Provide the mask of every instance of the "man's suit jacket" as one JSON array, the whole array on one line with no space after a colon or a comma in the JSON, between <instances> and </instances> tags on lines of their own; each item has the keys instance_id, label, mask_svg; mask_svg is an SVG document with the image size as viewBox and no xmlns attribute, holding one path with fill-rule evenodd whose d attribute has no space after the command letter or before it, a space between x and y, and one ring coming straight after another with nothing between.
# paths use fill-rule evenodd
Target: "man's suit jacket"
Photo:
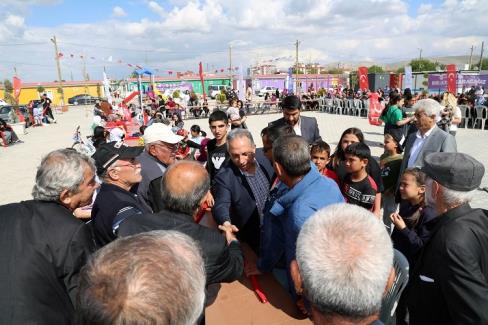
<instances>
[{"instance_id":1,"label":"man's suit jacket","mask_svg":"<svg viewBox=\"0 0 488 325\"><path fill-rule=\"evenodd\" d=\"M227 161L216 174L212 188L212 192L214 197L215 203L212 209L212 213L215 220L219 225L228 220L238 228L242 228L254 214L258 215L255 198L245 176L241 172L231 161ZM256 159L271 185L274 172L266 158L257 151L256 154Z\"/></svg>"},{"instance_id":2,"label":"man's suit jacket","mask_svg":"<svg viewBox=\"0 0 488 325\"><path fill-rule=\"evenodd\" d=\"M429 154L435 152L457 152L456 142L454 137L448 133L435 126L430 135L428 136L420 150L414 163L414 167L423 167L424 162L424 158ZM402 175L407 167L409 159L411 154L411 150L414 143L417 138L415 133L411 133L408 137L405 145L404 156L399 175Z\"/></svg>"},{"instance_id":3,"label":"man's suit jacket","mask_svg":"<svg viewBox=\"0 0 488 325\"><path fill-rule=\"evenodd\" d=\"M316 118L312 117L300 116L300 124L301 136L306 139L309 144L311 144L317 141L321 140L321 138ZM280 118L280 119L270 122L268 126L277 126L286 125L287 123L284 118Z\"/></svg>"}]
</instances>

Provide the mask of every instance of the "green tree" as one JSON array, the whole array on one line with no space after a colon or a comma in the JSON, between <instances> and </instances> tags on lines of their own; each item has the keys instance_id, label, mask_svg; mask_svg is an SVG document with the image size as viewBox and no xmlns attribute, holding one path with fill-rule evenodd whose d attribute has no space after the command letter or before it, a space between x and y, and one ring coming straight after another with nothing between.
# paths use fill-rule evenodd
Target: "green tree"
<instances>
[{"instance_id":1,"label":"green tree","mask_svg":"<svg viewBox=\"0 0 488 325\"><path fill-rule=\"evenodd\" d=\"M44 87L40 85L41 86L39 86L36 88L37 92L41 94L44 93L45 89Z\"/></svg>"},{"instance_id":2,"label":"green tree","mask_svg":"<svg viewBox=\"0 0 488 325\"><path fill-rule=\"evenodd\" d=\"M437 66L436 63L426 59L415 59L410 61L410 65L412 66L412 71L414 72L429 71L435 71Z\"/></svg>"},{"instance_id":3,"label":"green tree","mask_svg":"<svg viewBox=\"0 0 488 325\"><path fill-rule=\"evenodd\" d=\"M486 58L482 60L481 69L482 70L488 70L488 58ZM472 69L476 69L475 70L479 69L479 61L477 64L472 66Z\"/></svg>"},{"instance_id":4,"label":"green tree","mask_svg":"<svg viewBox=\"0 0 488 325\"><path fill-rule=\"evenodd\" d=\"M403 67L401 67L397 69L396 72L397 73L403 73L401 74L405 73L405 68Z\"/></svg>"},{"instance_id":5,"label":"green tree","mask_svg":"<svg viewBox=\"0 0 488 325\"><path fill-rule=\"evenodd\" d=\"M343 74L344 70L340 68L332 68L327 71L330 74Z\"/></svg>"},{"instance_id":6,"label":"green tree","mask_svg":"<svg viewBox=\"0 0 488 325\"><path fill-rule=\"evenodd\" d=\"M11 81L7 79L5 79L3 83L4 85L5 101L12 105L13 105L16 103L15 98L13 94L13 86Z\"/></svg>"},{"instance_id":7,"label":"green tree","mask_svg":"<svg viewBox=\"0 0 488 325\"><path fill-rule=\"evenodd\" d=\"M383 68L381 66L375 65L373 65L368 68L368 73L380 73L384 72Z\"/></svg>"}]
</instances>

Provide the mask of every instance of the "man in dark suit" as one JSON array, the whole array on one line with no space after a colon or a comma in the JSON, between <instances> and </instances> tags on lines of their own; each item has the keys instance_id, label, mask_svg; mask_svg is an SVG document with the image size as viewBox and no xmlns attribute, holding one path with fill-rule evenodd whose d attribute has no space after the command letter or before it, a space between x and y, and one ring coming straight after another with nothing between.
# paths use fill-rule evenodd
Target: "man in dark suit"
<instances>
[{"instance_id":1,"label":"man in dark suit","mask_svg":"<svg viewBox=\"0 0 488 325\"><path fill-rule=\"evenodd\" d=\"M430 240L424 246L411 278L411 288L409 293L408 304L411 324L488 324L488 215L482 209L472 209L469 204L475 190L479 187L485 170L482 164L468 155L459 153L432 153L425 158L423 170L427 176L426 187L426 204L434 207L439 215Z\"/></svg>"},{"instance_id":2,"label":"man in dark suit","mask_svg":"<svg viewBox=\"0 0 488 325\"><path fill-rule=\"evenodd\" d=\"M283 117L270 123L269 122L269 126L276 126L288 124L293 127L295 134L304 137L309 144L311 144L315 142L321 140L318 126L316 118L310 117L300 116L301 103L299 98L295 95L291 95L284 98L282 102L283 113Z\"/></svg>"},{"instance_id":3,"label":"man in dark suit","mask_svg":"<svg viewBox=\"0 0 488 325\"><path fill-rule=\"evenodd\" d=\"M239 128L231 131L227 136L227 146L230 157L230 161L223 165L215 177L212 191L215 202L212 212L217 224L225 226L231 226L238 230L238 238L246 242L257 253L259 249L259 238L261 221L264 205L270 188L273 171L266 167L271 165L264 161L265 157L256 155L256 148L251 134L248 130Z\"/></svg>"},{"instance_id":4,"label":"man in dark suit","mask_svg":"<svg viewBox=\"0 0 488 325\"><path fill-rule=\"evenodd\" d=\"M405 144L404 156L399 175L401 175L406 168L422 167L425 158L429 153L436 152L457 152L455 137L437 127L436 120L440 113L441 107L434 99L424 99L419 101L414 105L415 113L415 121L418 131L409 135Z\"/></svg>"},{"instance_id":5,"label":"man in dark suit","mask_svg":"<svg viewBox=\"0 0 488 325\"><path fill-rule=\"evenodd\" d=\"M205 201L210 189L210 180L205 168L198 163L184 160L170 165L162 178L161 191L161 199L164 209L154 214L145 214L123 220L119 227L118 236L123 237L153 230L175 230L183 233L194 239L200 246L205 262L207 284L226 282L232 282L241 276L243 269L243 259L239 241L235 237L231 229L222 227L225 237L216 230L195 223L194 219L198 212L201 203Z\"/></svg>"}]
</instances>

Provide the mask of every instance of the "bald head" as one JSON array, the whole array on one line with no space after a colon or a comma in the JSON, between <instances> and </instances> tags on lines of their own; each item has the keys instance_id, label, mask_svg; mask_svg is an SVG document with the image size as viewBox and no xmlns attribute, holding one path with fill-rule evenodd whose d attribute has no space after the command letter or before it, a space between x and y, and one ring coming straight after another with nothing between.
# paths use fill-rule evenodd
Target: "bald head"
<instances>
[{"instance_id":1,"label":"bald head","mask_svg":"<svg viewBox=\"0 0 488 325\"><path fill-rule=\"evenodd\" d=\"M193 215L198 209L199 205L210 189L210 182L208 174L204 167L198 163L190 161L180 161L170 166L166 171L162 180L162 198L164 205L167 210L182 213L189 215Z\"/></svg>"}]
</instances>

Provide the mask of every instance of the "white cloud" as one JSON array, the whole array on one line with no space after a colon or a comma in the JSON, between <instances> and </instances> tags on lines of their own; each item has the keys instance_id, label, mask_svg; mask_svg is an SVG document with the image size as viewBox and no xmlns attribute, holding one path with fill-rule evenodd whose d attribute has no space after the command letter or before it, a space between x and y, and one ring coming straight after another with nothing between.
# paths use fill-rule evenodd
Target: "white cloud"
<instances>
[{"instance_id":1,"label":"white cloud","mask_svg":"<svg viewBox=\"0 0 488 325\"><path fill-rule=\"evenodd\" d=\"M24 24L24 17L19 16L15 15L8 15L6 19L5 20L5 24L10 26L18 28L23 26Z\"/></svg>"},{"instance_id":2,"label":"white cloud","mask_svg":"<svg viewBox=\"0 0 488 325\"><path fill-rule=\"evenodd\" d=\"M162 7L155 1L149 1L148 6L150 10L151 10L160 16L163 17L166 15L166 12L163 7Z\"/></svg>"},{"instance_id":3,"label":"white cloud","mask_svg":"<svg viewBox=\"0 0 488 325\"><path fill-rule=\"evenodd\" d=\"M172 0L165 2L158 0L144 0L148 18L100 21L95 23L71 24L42 28L32 28L28 18L19 12L2 6L5 0L0 0L0 43L45 42L15 52L17 57L8 60L29 63L23 67L16 65L28 80L52 80L56 78L52 57L52 45L48 40L54 34L59 38L60 52L102 57L113 56L113 63L88 61L86 66L91 77L98 78L103 65L107 65L108 71L120 78L131 72L126 63L141 64L147 62L147 66L163 71L195 70L199 60L211 70L226 68L228 64L228 45L233 44L233 62L237 66L280 57L295 56L294 41L300 40L300 58L305 61L316 61L323 64L344 63L366 59L380 63L408 60L419 56L417 48L423 48L423 56L437 56L469 54L469 47L474 44L479 50L479 44L488 38L485 19L488 15L488 0L447 0L440 5L426 3L419 6L412 16L409 2L398 0L365 0L360 2L332 0L232 0ZM64 75L68 75L70 70L78 79L81 69L80 60L66 58L62 62ZM291 59L277 61L278 67L285 68L295 61ZM0 61L0 73L6 65ZM48 3L54 3L49 0L36 0ZM80 45L69 45L70 41ZM120 58L125 64L117 63Z\"/></svg>"},{"instance_id":4,"label":"white cloud","mask_svg":"<svg viewBox=\"0 0 488 325\"><path fill-rule=\"evenodd\" d=\"M127 16L127 14L122 7L118 6L115 6L112 11L112 16L115 17L123 17Z\"/></svg>"}]
</instances>

